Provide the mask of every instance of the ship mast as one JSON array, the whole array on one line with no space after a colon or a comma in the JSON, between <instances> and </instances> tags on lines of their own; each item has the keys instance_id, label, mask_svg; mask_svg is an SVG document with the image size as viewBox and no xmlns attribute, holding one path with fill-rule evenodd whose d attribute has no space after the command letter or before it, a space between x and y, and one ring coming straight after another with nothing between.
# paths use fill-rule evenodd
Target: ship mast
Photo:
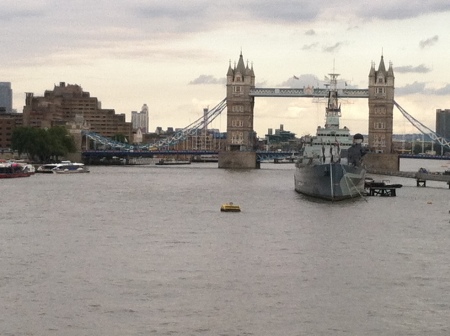
<instances>
[{"instance_id":1,"label":"ship mast","mask_svg":"<svg viewBox=\"0 0 450 336\"><path fill-rule=\"evenodd\" d=\"M328 98L328 102L326 110L326 121L325 128L332 128L339 129L339 119L341 115L340 105L338 101L337 82L337 77L340 75L335 73L329 73L330 79Z\"/></svg>"}]
</instances>

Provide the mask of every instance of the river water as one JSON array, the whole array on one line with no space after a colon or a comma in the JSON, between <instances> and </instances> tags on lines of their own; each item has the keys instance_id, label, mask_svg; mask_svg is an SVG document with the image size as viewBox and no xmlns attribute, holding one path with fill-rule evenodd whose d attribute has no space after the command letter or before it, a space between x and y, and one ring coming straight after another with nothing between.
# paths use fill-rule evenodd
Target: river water
<instances>
[{"instance_id":1,"label":"river water","mask_svg":"<svg viewBox=\"0 0 450 336\"><path fill-rule=\"evenodd\" d=\"M0 335L251 335L450 335L450 191L444 182L429 182L426 187L417 187L414 179L379 176L374 177L403 185L395 197L370 197L334 203L310 199L294 192L293 164L262 164L261 170L233 171L220 169L214 163L174 166L91 167L91 174L59 175L36 175L29 178L1 180L0 229ZM229 200L241 206L241 213L220 213L220 205ZM436 164L441 167L450 163L443 161ZM408 171L410 162L401 164Z\"/></svg>"}]
</instances>

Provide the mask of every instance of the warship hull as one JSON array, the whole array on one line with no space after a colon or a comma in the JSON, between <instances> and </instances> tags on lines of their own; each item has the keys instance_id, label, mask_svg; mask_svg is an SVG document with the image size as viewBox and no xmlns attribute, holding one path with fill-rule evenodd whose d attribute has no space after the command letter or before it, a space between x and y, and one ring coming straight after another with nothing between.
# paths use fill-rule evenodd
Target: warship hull
<instances>
[{"instance_id":1,"label":"warship hull","mask_svg":"<svg viewBox=\"0 0 450 336\"><path fill-rule=\"evenodd\" d=\"M314 197L328 200L335 201L362 196L364 191L365 173L365 169L361 167L338 163L316 164L305 164L297 162L294 176L295 184L295 190L300 193Z\"/></svg>"}]
</instances>

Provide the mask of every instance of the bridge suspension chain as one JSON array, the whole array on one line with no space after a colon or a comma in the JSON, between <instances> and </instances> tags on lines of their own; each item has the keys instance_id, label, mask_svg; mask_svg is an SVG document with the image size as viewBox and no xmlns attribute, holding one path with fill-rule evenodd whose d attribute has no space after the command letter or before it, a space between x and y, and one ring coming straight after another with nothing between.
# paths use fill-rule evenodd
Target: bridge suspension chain
<instances>
[{"instance_id":1,"label":"bridge suspension chain","mask_svg":"<svg viewBox=\"0 0 450 336\"><path fill-rule=\"evenodd\" d=\"M146 149L152 147L157 147L158 149L172 145L174 145L181 141L185 140L188 136L196 134L198 131L203 129L217 118L226 107L226 98L225 98L220 102L204 116L199 118L171 136L156 142L139 146L140 149ZM111 146L112 148L125 150L134 148L131 144L118 142L106 137L104 137L94 132L85 130L81 132L87 137L97 143L101 143L103 145Z\"/></svg>"},{"instance_id":2,"label":"bridge suspension chain","mask_svg":"<svg viewBox=\"0 0 450 336\"><path fill-rule=\"evenodd\" d=\"M185 140L188 136L197 134L198 131L203 129L213 121L216 117L220 115L222 111L226 108L227 104L226 103L227 99L225 98L212 109L208 111L207 115L199 118L187 126L182 129L178 131L172 136L171 136L149 145L145 145L145 147L149 146L154 147L162 148L162 147L176 144L181 141Z\"/></svg>"},{"instance_id":3,"label":"bridge suspension chain","mask_svg":"<svg viewBox=\"0 0 450 336\"><path fill-rule=\"evenodd\" d=\"M104 137L97 133L91 131L83 130L82 133L83 135L97 143L102 143L100 144L110 146L114 148L127 149L131 148L131 145L127 143L124 143L116 141L110 138Z\"/></svg>"},{"instance_id":4,"label":"bridge suspension chain","mask_svg":"<svg viewBox=\"0 0 450 336\"><path fill-rule=\"evenodd\" d=\"M406 119L417 129L423 134L429 136L433 141L437 141L440 145L446 147L450 149L450 142L443 137L440 136L412 116L404 109L394 100L394 104L399 110Z\"/></svg>"}]
</instances>

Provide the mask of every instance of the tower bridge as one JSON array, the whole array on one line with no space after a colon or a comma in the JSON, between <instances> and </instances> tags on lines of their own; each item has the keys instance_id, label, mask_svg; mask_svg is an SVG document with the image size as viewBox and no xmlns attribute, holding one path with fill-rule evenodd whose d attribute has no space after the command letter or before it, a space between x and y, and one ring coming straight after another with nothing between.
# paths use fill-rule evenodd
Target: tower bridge
<instances>
[{"instance_id":1,"label":"tower bridge","mask_svg":"<svg viewBox=\"0 0 450 336\"><path fill-rule=\"evenodd\" d=\"M147 150L152 147L160 151L168 148L180 142L202 130L226 109L227 121L227 134L226 147L219 152L219 168L257 168L262 154L256 152L256 138L253 126L255 97L328 98L329 88L306 87L302 88L256 88L255 83L255 74L252 66L244 65L242 52L237 63L233 68L230 61L227 73L226 97L207 113L172 136L154 143L142 145L137 148L128 144L118 143L88 131L82 131L87 145L88 140L128 152L132 149L143 149ZM394 105L400 110L404 117L414 125L418 130L427 135L434 134L433 138L442 145L450 147L450 143L436 134L407 113L394 99L394 72L391 62L387 70L382 55L378 68L372 63L369 73L367 89L338 89L338 98L367 98L369 110L368 115L368 140L370 149L377 153L391 154L392 150L393 120L393 109ZM89 150L85 150L82 156L89 156Z\"/></svg>"},{"instance_id":2,"label":"tower bridge","mask_svg":"<svg viewBox=\"0 0 450 336\"><path fill-rule=\"evenodd\" d=\"M255 97L306 97L319 98L328 97L329 92L328 88L316 88L312 87L296 88L255 88L255 75L253 66L245 65L242 52L237 63L233 68L230 62L227 74L227 143L226 150L219 155L219 168L257 168L255 152L255 137L253 127ZM369 146L378 153L391 153L392 149L394 90L394 73L392 63L387 70L382 56L377 70L372 62L368 78L368 89L339 89L338 98L367 98L369 107Z\"/></svg>"}]
</instances>

